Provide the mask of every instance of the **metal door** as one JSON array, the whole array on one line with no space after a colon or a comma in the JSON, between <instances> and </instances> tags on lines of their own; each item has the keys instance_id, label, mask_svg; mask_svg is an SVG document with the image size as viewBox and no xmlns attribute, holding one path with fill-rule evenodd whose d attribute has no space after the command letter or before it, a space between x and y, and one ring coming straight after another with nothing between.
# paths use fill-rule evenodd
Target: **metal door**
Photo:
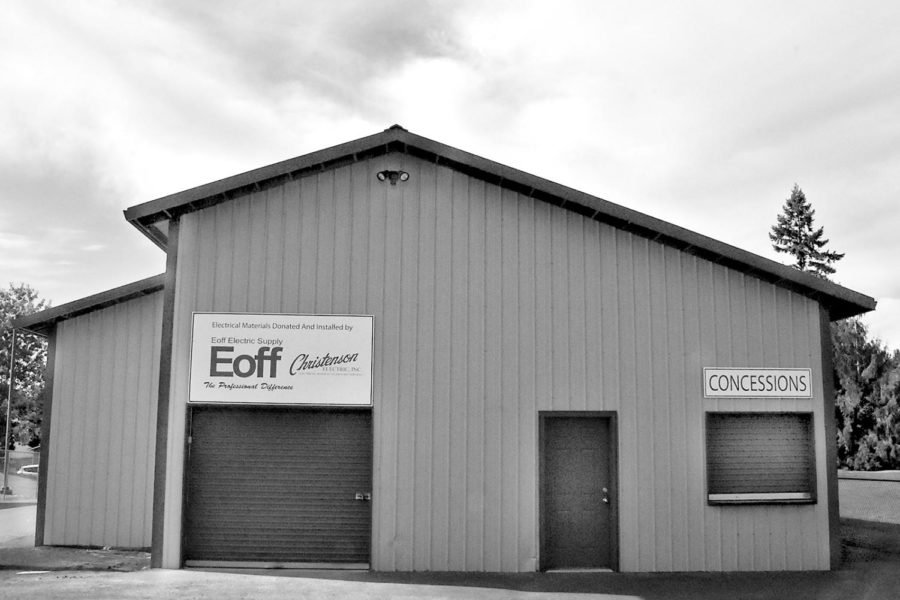
<instances>
[{"instance_id":1,"label":"metal door","mask_svg":"<svg viewBox=\"0 0 900 600\"><path fill-rule=\"evenodd\" d=\"M611 417L589 416L556 416L546 413L541 418L541 569L588 569L617 568L616 512L614 506L615 498L614 426Z\"/></svg>"}]
</instances>

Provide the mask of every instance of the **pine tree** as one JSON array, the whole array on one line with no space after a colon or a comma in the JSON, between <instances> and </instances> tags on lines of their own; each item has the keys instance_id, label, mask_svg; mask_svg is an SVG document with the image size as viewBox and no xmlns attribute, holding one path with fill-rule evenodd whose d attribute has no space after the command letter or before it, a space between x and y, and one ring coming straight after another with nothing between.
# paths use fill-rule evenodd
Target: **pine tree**
<instances>
[{"instance_id":1,"label":"pine tree","mask_svg":"<svg viewBox=\"0 0 900 600\"><path fill-rule=\"evenodd\" d=\"M823 227L815 229L813 225L815 211L799 186L795 184L790 196L785 203L782 214L778 215L776 225L773 226L769 236L776 252L791 254L797 260L793 266L800 270L812 273L820 277L825 278L834 273L836 269L831 265L843 258L844 254L824 249L830 240L823 238Z\"/></svg>"}]
</instances>

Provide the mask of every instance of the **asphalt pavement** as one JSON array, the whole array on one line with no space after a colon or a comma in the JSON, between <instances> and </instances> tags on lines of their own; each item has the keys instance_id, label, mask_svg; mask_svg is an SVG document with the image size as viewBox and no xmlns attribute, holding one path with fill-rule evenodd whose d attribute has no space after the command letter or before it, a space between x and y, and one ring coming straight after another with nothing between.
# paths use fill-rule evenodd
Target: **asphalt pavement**
<instances>
[{"instance_id":1,"label":"asphalt pavement","mask_svg":"<svg viewBox=\"0 0 900 600\"><path fill-rule=\"evenodd\" d=\"M55 599L130 600L180 597L202 600L327 598L333 600L385 599L452 600L467 598L481 600L527 600L549 598L573 600L662 600L710 600L717 599L768 600L789 598L793 600L890 600L900 598L900 557L859 548L848 548L852 558L841 570L829 572L632 574L618 573L562 574L535 573L521 574L474 574L452 573L404 574L299 572L220 572L197 570L147 570L132 572L65 571L47 572L0 571L0 590L15 590L15 597Z\"/></svg>"},{"instance_id":2,"label":"asphalt pavement","mask_svg":"<svg viewBox=\"0 0 900 600\"><path fill-rule=\"evenodd\" d=\"M8 476L8 485L12 492L12 495L0 495L0 551L11 548L20 549L30 548L34 546L35 521L36 515L37 480L36 476L20 476L10 472ZM0 466L0 483L2 483L2 466Z\"/></svg>"},{"instance_id":3,"label":"asphalt pavement","mask_svg":"<svg viewBox=\"0 0 900 600\"><path fill-rule=\"evenodd\" d=\"M0 508L0 548L14 548L19 549L34 547L36 507L33 503L23 506L9 504L10 508Z\"/></svg>"},{"instance_id":4,"label":"asphalt pavement","mask_svg":"<svg viewBox=\"0 0 900 600\"><path fill-rule=\"evenodd\" d=\"M38 484L36 476L20 476L11 471L8 475L8 485L14 494L10 497L0 496L0 501L36 501ZM0 483L2 483L2 463L0 463Z\"/></svg>"}]
</instances>

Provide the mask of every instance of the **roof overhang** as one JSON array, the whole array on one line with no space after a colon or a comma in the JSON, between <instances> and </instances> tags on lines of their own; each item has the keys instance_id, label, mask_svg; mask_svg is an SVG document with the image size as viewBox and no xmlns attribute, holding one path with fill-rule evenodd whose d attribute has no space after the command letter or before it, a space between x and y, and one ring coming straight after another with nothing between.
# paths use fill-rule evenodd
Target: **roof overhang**
<instances>
[{"instance_id":1,"label":"roof overhang","mask_svg":"<svg viewBox=\"0 0 900 600\"><path fill-rule=\"evenodd\" d=\"M828 310L832 321L874 310L877 303L873 298L812 275L628 208L412 133L396 125L377 134L260 168L128 208L124 217L165 251L168 240L168 222L175 217L220 203L253 191L258 191L317 172L392 152L401 152L463 172L473 177L573 211L595 220L606 223L789 289L818 301Z\"/></svg>"},{"instance_id":2,"label":"roof overhang","mask_svg":"<svg viewBox=\"0 0 900 600\"><path fill-rule=\"evenodd\" d=\"M58 322L85 314L133 299L162 291L164 287L165 274L161 274L55 307L49 308L39 312L17 318L12 321L13 328L19 329L40 335L46 336Z\"/></svg>"}]
</instances>

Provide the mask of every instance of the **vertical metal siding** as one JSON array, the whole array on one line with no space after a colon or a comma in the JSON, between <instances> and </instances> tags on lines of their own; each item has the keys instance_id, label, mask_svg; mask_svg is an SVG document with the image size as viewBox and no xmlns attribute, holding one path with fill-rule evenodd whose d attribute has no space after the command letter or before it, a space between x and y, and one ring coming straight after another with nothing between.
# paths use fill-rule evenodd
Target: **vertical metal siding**
<instances>
[{"instance_id":1,"label":"vertical metal siding","mask_svg":"<svg viewBox=\"0 0 900 600\"><path fill-rule=\"evenodd\" d=\"M793 410L815 412L819 498L826 498L821 384L816 382L813 400L703 400L701 383L703 366L810 367L820 383L818 305L813 301L704 260L434 164L396 153L317 174L184 216L179 253L173 373L167 496L167 566L178 566L184 418L187 395L191 311L226 311L375 314L373 568L384 570L534 570L538 563L537 410L612 410L618 412L620 568L626 571L828 568L827 505L712 507L706 504L704 411ZM377 182L374 174L387 167L410 172L410 181L393 186Z\"/></svg>"},{"instance_id":2,"label":"vertical metal siding","mask_svg":"<svg viewBox=\"0 0 900 600\"><path fill-rule=\"evenodd\" d=\"M151 506L162 294L156 293L66 320L58 324L53 396L54 426L48 470L44 543L48 545L75 545L133 547L150 546Z\"/></svg>"}]
</instances>

